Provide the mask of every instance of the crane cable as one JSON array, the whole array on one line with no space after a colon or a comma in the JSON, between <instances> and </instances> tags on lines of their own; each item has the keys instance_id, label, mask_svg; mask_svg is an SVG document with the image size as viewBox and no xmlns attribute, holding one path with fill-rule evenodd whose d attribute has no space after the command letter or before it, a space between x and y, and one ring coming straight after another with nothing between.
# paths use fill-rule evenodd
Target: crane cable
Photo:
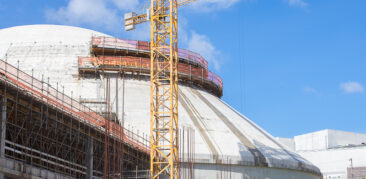
<instances>
[{"instance_id":1,"label":"crane cable","mask_svg":"<svg viewBox=\"0 0 366 179\"><path fill-rule=\"evenodd\" d=\"M244 113L245 107L245 92L246 94L245 85L245 65L244 50L242 50L243 48L244 47L242 38L244 38L243 28L243 24L244 18L243 11L238 9L239 13L239 20L240 18L238 25L239 27L237 28L239 32L238 33L239 38L238 39L238 49L239 47L238 53L239 51L240 68L239 72L240 72L239 78L240 84L240 104L241 112Z\"/></svg>"}]
</instances>

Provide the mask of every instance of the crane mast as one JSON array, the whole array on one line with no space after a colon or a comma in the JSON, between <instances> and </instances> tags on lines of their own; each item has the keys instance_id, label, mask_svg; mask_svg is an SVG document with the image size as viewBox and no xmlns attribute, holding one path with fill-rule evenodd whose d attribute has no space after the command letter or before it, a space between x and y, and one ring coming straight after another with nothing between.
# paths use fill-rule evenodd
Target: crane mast
<instances>
[{"instance_id":1,"label":"crane mast","mask_svg":"<svg viewBox=\"0 0 366 179\"><path fill-rule=\"evenodd\" d=\"M151 145L150 162L151 178L159 178L159 175L164 174L168 175L171 179L178 178L178 143L177 139L178 129L178 87L177 64L178 60L177 55L178 50L177 45L177 0L151 0L151 20L151 72L150 76L151 88L150 110L151 115L150 119L151 137L150 141Z\"/></svg>"},{"instance_id":2,"label":"crane mast","mask_svg":"<svg viewBox=\"0 0 366 179\"><path fill-rule=\"evenodd\" d=\"M179 162L178 153L178 77L177 69L178 61L178 33L177 8L197 0L184 0L178 3L178 0L151 0L151 6L144 14L138 15L132 12L125 14L125 30L133 30L137 24L150 21L151 39L150 45L151 49L150 94L150 155L150 178L155 179L162 175L167 175L171 179L178 178L178 166Z\"/></svg>"}]
</instances>

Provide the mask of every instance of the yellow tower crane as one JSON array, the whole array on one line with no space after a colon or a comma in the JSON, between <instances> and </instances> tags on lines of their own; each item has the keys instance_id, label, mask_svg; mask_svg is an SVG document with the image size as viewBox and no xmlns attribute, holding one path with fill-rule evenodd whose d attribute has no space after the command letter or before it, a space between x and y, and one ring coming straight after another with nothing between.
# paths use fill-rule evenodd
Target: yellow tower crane
<instances>
[{"instance_id":1,"label":"yellow tower crane","mask_svg":"<svg viewBox=\"0 0 366 179\"><path fill-rule=\"evenodd\" d=\"M150 21L151 36L150 49L151 47L150 98L150 132L151 136L150 141L150 178L155 179L162 175L166 175L172 179L178 178L178 165L179 161L178 154L178 77L177 73L178 55L178 39L177 32L178 28L177 13L177 8L181 6L197 0L184 0L178 3L178 0L151 0L150 6L145 13L138 15L133 12L125 14L125 30L133 30L137 24Z\"/></svg>"}]
</instances>

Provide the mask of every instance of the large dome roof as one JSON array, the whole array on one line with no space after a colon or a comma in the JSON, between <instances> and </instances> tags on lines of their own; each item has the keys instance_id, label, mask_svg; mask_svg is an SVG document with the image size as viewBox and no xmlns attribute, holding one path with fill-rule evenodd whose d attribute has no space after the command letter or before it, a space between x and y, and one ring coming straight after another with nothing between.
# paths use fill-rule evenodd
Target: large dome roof
<instances>
[{"instance_id":1,"label":"large dome roof","mask_svg":"<svg viewBox=\"0 0 366 179\"><path fill-rule=\"evenodd\" d=\"M90 41L90 36L94 35L103 36L108 36L106 34L91 30L83 28L75 27L71 26L55 25L27 25L25 26L19 26L2 29L0 29L0 32L2 36L2 42L35 42L39 41L48 42L62 42L66 43L81 42L85 42Z\"/></svg>"},{"instance_id":2,"label":"large dome roof","mask_svg":"<svg viewBox=\"0 0 366 179\"><path fill-rule=\"evenodd\" d=\"M204 90L192 86L180 85L179 96L179 126L195 129L195 148L196 178L208 178L217 177L218 167L223 160L230 161L234 178L244 178L244 176L255 176L259 178L312 178L319 178L320 174L319 169L298 155L290 151L280 144L269 134L253 122L219 98ZM78 73L78 56L90 56L90 44L92 36L108 36L102 33L77 27L51 25L32 25L0 29L0 57L17 67L19 60L19 68L28 73L32 73L32 68L35 77L47 79L55 86L60 85L64 86L66 92L73 91L73 96L81 99L102 100L104 96L105 81L103 76L96 78L79 78ZM132 126L141 133L149 134L149 107L150 83L145 79L139 80L131 78L119 79L118 91L125 94L119 96L119 101L124 101L124 114L125 126ZM110 96L115 96L113 89ZM117 87L112 84L112 89ZM117 99L112 99L113 103Z\"/></svg>"},{"instance_id":3,"label":"large dome roof","mask_svg":"<svg viewBox=\"0 0 366 179\"><path fill-rule=\"evenodd\" d=\"M57 25L28 25L24 26L19 26L2 29L0 29L1 38L0 45L0 59L5 53L11 43L17 44L21 44L25 42L29 43L40 42L46 43L67 44L77 44L84 43L90 41L90 37L94 35L103 36L108 36L108 35L95 31L78 27Z\"/></svg>"}]
</instances>

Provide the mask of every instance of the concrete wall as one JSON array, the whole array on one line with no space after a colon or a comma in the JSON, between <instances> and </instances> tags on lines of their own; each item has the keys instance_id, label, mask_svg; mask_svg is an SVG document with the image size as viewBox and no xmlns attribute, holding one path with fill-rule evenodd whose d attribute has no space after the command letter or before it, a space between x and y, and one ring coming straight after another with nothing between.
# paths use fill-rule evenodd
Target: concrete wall
<instances>
[{"instance_id":1,"label":"concrete wall","mask_svg":"<svg viewBox=\"0 0 366 179\"><path fill-rule=\"evenodd\" d=\"M324 150L329 148L333 148L352 145L359 145L363 143L366 143L366 134L364 134L349 132L334 130L330 130L326 129L328 130L323 130L311 133L301 135L297 136L294 137L295 143L295 150L297 151L314 150Z\"/></svg>"},{"instance_id":2,"label":"concrete wall","mask_svg":"<svg viewBox=\"0 0 366 179\"><path fill-rule=\"evenodd\" d=\"M366 143L366 134L356 133L352 132L348 132L335 130L328 130L328 148L332 148L341 146L354 145L359 145L363 143Z\"/></svg>"},{"instance_id":3,"label":"concrete wall","mask_svg":"<svg viewBox=\"0 0 366 179\"><path fill-rule=\"evenodd\" d=\"M309 173L300 172L293 170L280 169L270 168L246 167L247 166L225 166L219 165L199 164L195 164L195 178L202 179L221 179L225 178L240 179L320 179L321 176L309 174Z\"/></svg>"},{"instance_id":4,"label":"concrete wall","mask_svg":"<svg viewBox=\"0 0 366 179\"><path fill-rule=\"evenodd\" d=\"M287 149L291 151L295 151L295 143L294 139L290 138L286 138L276 137L275 139L279 142L286 147L287 147Z\"/></svg>"},{"instance_id":5,"label":"concrete wall","mask_svg":"<svg viewBox=\"0 0 366 179\"><path fill-rule=\"evenodd\" d=\"M320 168L321 171L325 178L330 179L347 179L347 167L351 167L351 158L352 162L354 168L361 167L366 167L366 145L361 145L362 143L366 143L366 134L355 133L335 130L327 130L329 129L301 135L294 137L295 147L295 151L303 157L315 165ZM291 140L284 138L276 138L284 145L291 145Z\"/></svg>"},{"instance_id":6,"label":"concrete wall","mask_svg":"<svg viewBox=\"0 0 366 179\"><path fill-rule=\"evenodd\" d=\"M366 146L362 147L343 148L337 149L333 149L314 151L298 151L299 154L320 168L322 173L323 173L324 177L331 178L335 177L341 179L347 179L347 168L351 166L351 162L350 159L352 159L353 167L366 167Z\"/></svg>"},{"instance_id":7,"label":"concrete wall","mask_svg":"<svg viewBox=\"0 0 366 179\"><path fill-rule=\"evenodd\" d=\"M294 137L295 143L295 149L296 151L311 150L319 150L326 149L327 147L327 143L328 137L327 138L328 133L327 130L321 130L323 131L312 132L314 133L305 134L297 136Z\"/></svg>"}]
</instances>

